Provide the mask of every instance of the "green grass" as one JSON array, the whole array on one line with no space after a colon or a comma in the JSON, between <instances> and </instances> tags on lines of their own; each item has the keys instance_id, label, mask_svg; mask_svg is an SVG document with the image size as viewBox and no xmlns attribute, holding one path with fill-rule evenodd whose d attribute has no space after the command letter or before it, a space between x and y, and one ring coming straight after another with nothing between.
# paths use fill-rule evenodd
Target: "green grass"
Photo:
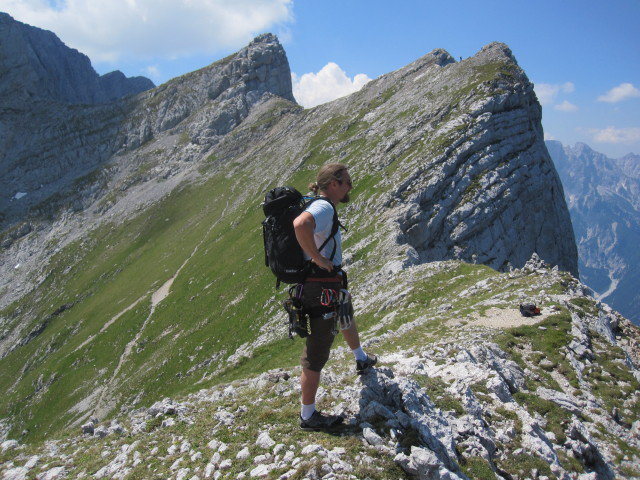
<instances>
[{"instance_id":1,"label":"green grass","mask_svg":"<svg viewBox=\"0 0 640 480\"><path fill-rule=\"evenodd\" d=\"M461 463L462 472L472 479L485 480L493 480L497 478L493 470L487 461L480 457L470 457Z\"/></svg>"},{"instance_id":2,"label":"green grass","mask_svg":"<svg viewBox=\"0 0 640 480\"><path fill-rule=\"evenodd\" d=\"M460 416L466 413L466 412L461 402L453 395L446 391L447 384L439 378L435 377L427 377L423 375L414 375L414 379L423 387L431 399L437 407L444 411L452 411L456 416Z\"/></svg>"}]
</instances>

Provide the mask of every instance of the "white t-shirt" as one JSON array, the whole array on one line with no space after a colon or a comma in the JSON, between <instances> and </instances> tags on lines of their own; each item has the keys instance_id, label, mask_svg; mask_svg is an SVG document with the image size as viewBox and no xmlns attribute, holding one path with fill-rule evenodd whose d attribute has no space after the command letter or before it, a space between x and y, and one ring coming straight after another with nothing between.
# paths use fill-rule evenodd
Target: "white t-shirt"
<instances>
[{"instance_id":1,"label":"white t-shirt","mask_svg":"<svg viewBox=\"0 0 640 480\"><path fill-rule=\"evenodd\" d=\"M314 238L316 246L319 248L331 234L333 223L334 209L329 200L316 200L304 210L311 213L315 221ZM341 235L340 228L336 234L325 246L320 253L329 260L335 244L336 248L333 260L333 264L337 266L342 263L342 256ZM309 260L311 258L305 253L305 259Z\"/></svg>"}]
</instances>

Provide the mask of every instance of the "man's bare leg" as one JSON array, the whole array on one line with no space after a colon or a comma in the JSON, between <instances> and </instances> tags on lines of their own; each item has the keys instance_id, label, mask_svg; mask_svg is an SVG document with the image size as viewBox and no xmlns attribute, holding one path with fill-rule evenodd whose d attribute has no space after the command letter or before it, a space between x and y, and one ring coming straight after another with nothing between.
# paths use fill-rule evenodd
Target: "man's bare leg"
<instances>
[{"instance_id":1,"label":"man's bare leg","mask_svg":"<svg viewBox=\"0 0 640 480\"><path fill-rule=\"evenodd\" d=\"M319 385L321 373L306 368L302 368L302 373L300 378L302 394L302 404L306 405L310 405L315 403L315 398Z\"/></svg>"},{"instance_id":2,"label":"man's bare leg","mask_svg":"<svg viewBox=\"0 0 640 480\"><path fill-rule=\"evenodd\" d=\"M351 325L348 329L342 331L343 336L348 345L352 351L357 349L360 347L360 343L359 336L356 324L354 319Z\"/></svg>"}]
</instances>

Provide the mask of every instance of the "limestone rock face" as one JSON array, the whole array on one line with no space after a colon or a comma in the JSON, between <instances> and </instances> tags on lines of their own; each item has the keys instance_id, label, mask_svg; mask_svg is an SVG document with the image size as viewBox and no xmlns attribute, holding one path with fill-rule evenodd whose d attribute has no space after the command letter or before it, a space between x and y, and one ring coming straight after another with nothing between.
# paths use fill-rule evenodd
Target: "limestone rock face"
<instances>
[{"instance_id":1,"label":"limestone rock face","mask_svg":"<svg viewBox=\"0 0 640 480\"><path fill-rule=\"evenodd\" d=\"M290 71L285 53L275 36L266 33L237 53L210 66L175 79L153 90L109 103L90 105L77 105L79 98L67 98L66 88L75 81L58 71L60 88L55 87L49 96L56 100L38 98L38 81L26 81L27 96L37 98L29 102L18 102L10 109L0 110L0 167L0 226L10 227L25 216L49 217L62 206L78 211L105 192L96 184L88 191L78 191L80 186L99 180L101 176L96 169L115 155L133 150L162 132L176 128L181 135L181 144L204 143L209 147L240 123L247 115L250 109L266 95L276 95L293 102ZM101 77L112 93L124 92L128 81L119 71ZM3 98L10 98L11 82L18 81L16 77L0 83ZM35 29L38 37L61 43L52 33ZM29 27L14 21L11 28L32 33ZM77 61L90 68L87 58L76 52ZM21 76L29 78L36 76L32 71ZM8 22L6 14L1 20ZM7 65L12 70L19 67Z\"/></svg>"},{"instance_id":2,"label":"limestone rock face","mask_svg":"<svg viewBox=\"0 0 640 480\"><path fill-rule=\"evenodd\" d=\"M522 267L534 251L550 263L577 274L576 248L568 212L564 203L562 185L542 141L541 110L529 82L505 45L491 44L470 59L465 67L493 68L502 64L506 74L474 93L466 93L462 84L458 84L463 64L450 65L433 80L435 89L461 89L454 108L465 111L456 116L446 116L434 129L426 143L446 143L440 152L422 158L412 174L394 191L390 207L396 199L401 199L403 213L398 220L402 234L400 238L416 250L424 262L444 258L455 258L486 264L501 270L510 265ZM401 141L419 142L422 132L418 130Z\"/></svg>"},{"instance_id":3,"label":"limestone rock face","mask_svg":"<svg viewBox=\"0 0 640 480\"><path fill-rule=\"evenodd\" d=\"M599 298L618 310L637 324L640 320L640 296L636 287L640 279L636 268L640 261L637 247L640 237L640 158L631 154L619 159L611 159L582 143L567 147L556 141L547 141L546 145L555 163L562 180L578 246L580 275L585 283L598 292Z\"/></svg>"},{"instance_id":4,"label":"limestone rock face","mask_svg":"<svg viewBox=\"0 0 640 480\"><path fill-rule=\"evenodd\" d=\"M18 105L24 102L30 103L35 99L43 99L75 104L91 104L108 102L124 96L140 92L154 87L154 83L144 77L127 78L119 70L99 77L92 67L88 57L74 49L69 48L52 32L44 30L16 21L6 13L0 13L0 69L2 76L0 83L0 97L5 105Z\"/></svg>"}]
</instances>

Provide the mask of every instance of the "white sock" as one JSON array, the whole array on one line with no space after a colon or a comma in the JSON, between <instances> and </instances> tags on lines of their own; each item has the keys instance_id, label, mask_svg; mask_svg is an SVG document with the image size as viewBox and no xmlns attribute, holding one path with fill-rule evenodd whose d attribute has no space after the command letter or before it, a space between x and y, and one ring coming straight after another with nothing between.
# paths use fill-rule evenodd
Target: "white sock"
<instances>
[{"instance_id":1,"label":"white sock","mask_svg":"<svg viewBox=\"0 0 640 480\"><path fill-rule=\"evenodd\" d=\"M308 405L302 404L301 409L301 416L303 420L307 420L312 416L315 411L315 403Z\"/></svg>"},{"instance_id":2,"label":"white sock","mask_svg":"<svg viewBox=\"0 0 640 480\"><path fill-rule=\"evenodd\" d=\"M363 361L367 359L367 356L361 346L356 349L353 349L352 352L354 355L357 361Z\"/></svg>"}]
</instances>

